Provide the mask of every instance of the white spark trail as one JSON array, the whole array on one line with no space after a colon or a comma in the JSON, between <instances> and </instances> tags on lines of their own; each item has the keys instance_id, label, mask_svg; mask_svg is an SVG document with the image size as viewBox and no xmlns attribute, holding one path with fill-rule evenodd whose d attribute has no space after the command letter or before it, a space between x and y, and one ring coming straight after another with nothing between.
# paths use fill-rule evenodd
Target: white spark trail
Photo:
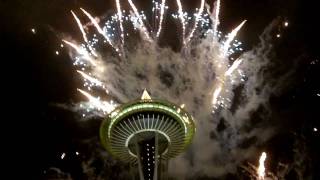
<instances>
[{"instance_id":1,"label":"white spark trail","mask_svg":"<svg viewBox=\"0 0 320 180\"><path fill-rule=\"evenodd\" d=\"M258 175L259 179L260 180L264 180L265 176L265 163L264 165L267 156L265 152L263 152L260 157L259 162L259 166L257 170Z\"/></svg>"},{"instance_id":2,"label":"white spark trail","mask_svg":"<svg viewBox=\"0 0 320 180\"><path fill-rule=\"evenodd\" d=\"M138 11L136 7L132 1L133 0L128 0L129 3L134 12L135 15L138 19L139 23L141 27L141 29L145 35L148 41L152 42L152 40L143 21L141 18L141 16L140 16Z\"/></svg>"},{"instance_id":3,"label":"white spark trail","mask_svg":"<svg viewBox=\"0 0 320 180\"><path fill-rule=\"evenodd\" d=\"M73 43L66 40L61 40L65 43L77 51L78 54L82 55L84 59L88 60L93 66L96 66L96 63L95 63L93 58L91 56L90 58L89 52L85 49L80 47Z\"/></svg>"},{"instance_id":4,"label":"white spark trail","mask_svg":"<svg viewBox=\"0 0 320 180\"><path fill-rule=\"evenodd\" d=\"M157 39L160 35L162 28L163 18L164 14L165 4L166 0L162 0L160 13L160 17L158 30L156 35Z\"/></svg>"},{"instance_id":5,"label":"white spark trail","mask_svg":"<svg viewBox=\"0 0 320 180\"><path fill-rule=\"evenodd\" d=\"M238 59L235 61L234 62L230 68L226 71L225 76L230 76L233 72L233 71L237 69L242 62L242 59Z\"/></svg>"},{"instance_id":6,"label":"white spark trail","mask_svg":"<svg viewBox=\"0 0 320 180\"><path fill-rule=\"evenodd\" d=\"M213 97L212 104L215 105L216 105L219 95L222 89L222 85L219 85L219 86L215 91L213 95Z\"/></svg>"},{"instance_id":7,"label":"white spark trail","mask_svg":"<svg viewBox=\"0 0 320 180\"><path fill-rule=\"evenodd\" d=\"M108 42L114 49L116 49L113 45L110 39L105 33L94 18L85 10L82 8L80 8L83 12L90 20L97 30Z\"/></svg>"},{"instance_id":8,"label":"white spark trail","mask_svg":"<svg viewBox=\"0 0 320 180\"><path fill-rule=\"evenodd\" d=\"M245 20L233 30L232 31L232 32L228 34L228 37L224 44L223 49L223 55L226 56L228 52L228 50L232 41L233 41L236 36L238 32L242 27L245 24L246 20Z\"/></svg>"},{"instance_id":9,"label":"white spark trail","mask_svg":"<svg viewBox=\"0 0 320 180\"><path fill-rule=\"evenodd\" d=\"M217 29L220 22L219 18L220 10L220 0L217 0L217 1L216 5L214 9L215 15L214 20L213 31L215 37L217 34Z\"/></svg>"},{"instance_id":10,"label":"white spark trail","mask_svg":"<svg viewBox=\"0 0 320 180\"><path fill-rule=\"evenodd\" d=\"M187 44L191 39L192 38L194 33L198 26L198 24L200 17L203 12L204 8L205 0L201 0L201 4L198 12L196 15L196 17L193 29L191 31L186 41Z\"/></svg>"},{"instance_id":11,"label":"white spark trail","mask_svg":"<svg viewBox=\"0 0 320 180\"><path fill-rule=\"evenodd\" d=\"M116 105L108 102L106 101L102 101L98 98L94 97L87 92L80 89L77 89L78 91L88 98L88 99L92 106L99 110L101 110L106 113L110 113L111 111L115 109Z\"/></svg>"},{"instance_id":12,"label":"white spark trail","mask_svg":"<svg viewBox=\"0 0 320 180\"><path fill-rule=\"evenodd\" d=\"M77 71L78 73L82 75L82 77L86 79L92 83L97 85L98 86L103 86L103 83L97 79L90 76L82 71L78 70Z\"/></svg>"},{"instance_id":13,"label":"white spark trail","mask_svg":"<svg viewBox=\"0 0 320 180\"><path fill-rule=\"evenodd\" d=\"M218 101L218 98L221 92L224 87L225 79L226 76L230 76L234 71L235 70L237 69L242 62L242 59L237 59L228 70L224 73L225 77L224 78L220 80L220 84L219 84L217 89L214 91L213 96L212 104L214 108L215 108Z\"/></svg>"},{"instance_id":14,"label":"white spark trail","mask_svg":"<svg viewBox=\"0 0 320 180\"><path fill-rule=\"evenodd\" d=\"M66 153L62 153L60 157L62 159L64 159L66 155Z\"/></svg>"},{"instance_id":15,"label":"white spark trail","mask_svg":"<svg viewBox=\"0 0 320 180\"><path fill-rule=\"evenodd\" d=\"M184 15L181 2L180 0L176 0L178 6L178 10L179 16L182 26L183 33L182 34L183 42L185 45L185 39L186 27Z\"/></svg>"},{"instance_id":16,"label":"white spark trail","mask_svg":"<svg viewBox=\"0 0 320 180\"><path fill-rule=\"evenodd\" d=\"M71 12L77 23L79 27L83 37L84 41L88 44L88 40L86 34L86 33L80 20L72 10ZM93 49L91 45L89 45L88 48L89 48L91 53L96 57L98 56Z\"/></svg>"},{"instance_id":17,"label":"white spark trail","mask_svg":"<svg viewBox=\"0 0 320 180\"><path fill-rule=\"evenodd\" d=\"M72 10L71 12L78 25L83 36L84 41L87 43L88 43L88 40L84 29L82 24L80 20Z\"/></svg>"},{"instance_id":18,"label":"white spark trail","mask_svg":"<svg viewBox=\"0 0 320 180\"><path fill-rule=\"evenodd\" d=\"M123 46L124 44L124 30L123 26L122 13L121 9L120 0L116 0L117 12L118 17L120 25L121 35L121 42Z\"/></svg>"}]
</instances>

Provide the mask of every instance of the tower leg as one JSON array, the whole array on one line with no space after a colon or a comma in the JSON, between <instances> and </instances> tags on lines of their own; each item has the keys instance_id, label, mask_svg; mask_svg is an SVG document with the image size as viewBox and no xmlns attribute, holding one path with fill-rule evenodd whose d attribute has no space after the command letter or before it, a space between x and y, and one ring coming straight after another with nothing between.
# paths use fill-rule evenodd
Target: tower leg
<instances>
[{"instance_id":1,"label":"tower leg","mask_svg":"<svg viewBox=\"0 0 320 180\"><path fill-rule=\"evenodd\" d=\"M144 177L142 168L141 159L140 150L138 144L137 140L136 142L135 140L135 146L137 154L138 161L138 165L139 173L140 180L144 180Z\"/></svg>"},{"instance_id":2,"label":"tower leg","mask_svg":"<svg viewBox=\"0 0 320 180\"><path fill-rule=\"evenodd\" d=\"M135 180L135 174L134 167L134 163L130 163L130 172L132 179L133 180Z\"/></svg>"},{"instance_id":3,"label":"tower leg","mask_svg":"<svg viewBox=\"0 0 320 180\"><path fill-rule=\"evenodd\" d=\"M158 162L159 164L158 159L158 134L159 133L155 132L155 144L154 159L154 175L153 180L157 180L158 178Z\"/></svg>"},{"instance_id":4,"label":"tower leg","mask_svg":"<svg viewBox=\"0 0 320 180\"><path fill-rule=\"evenodd\" d=\"M168 180L168 160L166 160L168 159L164 160L164 172L163 170L164 174L163 172L164 176L163 174L163 180Z\"/></svg>"}]
</instances>

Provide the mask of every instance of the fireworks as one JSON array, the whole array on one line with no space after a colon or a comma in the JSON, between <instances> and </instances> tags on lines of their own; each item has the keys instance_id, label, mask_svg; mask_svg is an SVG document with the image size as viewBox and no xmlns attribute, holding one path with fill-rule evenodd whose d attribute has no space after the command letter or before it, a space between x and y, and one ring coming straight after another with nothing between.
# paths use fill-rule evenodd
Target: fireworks
<instances>
[{"instance_id":1,"label":"fireworks","mask_svg":"<svg viewBox=\"0 0 320 180\"><path fill-rule=\"evenodd\" d=\"M214 91L212 104L214 105L217 104L217 100L220 93L222 89L222 85L221 85Z\"/></svg>"},{"instance_id":2,"label":"fireworks","mask_svg":"<svg viewBox=\"0 0 320 180\"><path fill-rule=\"evenodd\" d=\"M66 153L62 153L60 157L60 159L64 159L66 155Z\"/></svg>"},{"instance_id":3,"label":"fireworks","mask_svg":"<svg viewBox=\"0 0 320 180\"><path fill-rule=\"evenodd\" d=\"M36 29L34 28L32 28L31 31L33 34L36 34Z\"/></svg>"},{"instance_id":4,"label":"fireworks","mask_svg":"<svg viewBox=\"0 0 320 180\"><path fill-rule=\"evenodd\" d=\"M213 33L216 37L217 33L217 29L219 24L219 20L220 6L220 0L217 0L215 8L213 14L215 13L214 22L213 31Z\"/></svg>"},{"instance_id":5,"label":"fireworks","mask_svg":"<svg viewBox=\"0 0 320 180\"><path fill-rule=\"evenodd\" d=\"M120 0L116 0L117 12L118 17L119 21L119 23L121 31L121 40L123 46L124 43L124 33L123 24L122 13L121 9Z\"/></svg>"},{"instance_id":6,"label":"fireworks","mask_svg":"<svg viewBox=\"0 0 320 180\"><path fill-rule=\"evenodd\" d=\"M247 174L250 178L250 179L263 180L267 179L272 180L276 180L280 179L277 175L271 172L267 172L265 166L265 161L267 157L267 154L264 152L262 152L260 158L259 157L259 162L258 166L256 166L250 163L248 163L248 165L242 167L246 175ZM280 163L279 165L281 166L285 166L285 165Z\"/></svg>"},{"instance_id":7,"label":"fireworks","mask_svg":"<svg viewBox=\"0 0 320 180\"><path fill-rule=\"evenodd\" d=\"M271 47L263 45L255 50L242 53L241 43L235 38L247 20L242 21L235 29L225 36L218 30L220 22L219 17L221 2L217 0L211 13L205 0L199 1L199 6L193 14L185 12L181 0L176 0L177 8L172 14L167 14L166 0L154 0L151 12L153 17L146 16L144 12L139 10L133 0L128 0L130 11L122 9L124 1L115 0L114 15L106 18L96 17L84 9L80 8L86 17L88 22L80 21L75 12L70 11L80 29L83 41L79 42L66 37L62 40L69 48L69 54L78 73L83 79L83 87L79 87L78 92L89 100L85 103L80 103L80 107L75 109L82 113L83 118L95 116L104 117L119 105L140 96L142 89L147 89L152 96L163 99L169 99L192 113L201 123L197 122L198 135L194 147L195 156L200 156L204 154L210 159L208 167L218 167L226 164L214 164L211 159L215 157L220 162L230 162L234 164L234 159L241 159L236 163L242 162L246 157L231 157L227 160L218 158L223 157L225 149L236 149L245 138L254 136L263 143L269 136L267 130L262 129L252 132L245 133L244 137L239 133L245 126L250 114L256 110L261 105L266 103L272 88L268 87L269 83L262 79L269 60L267 54ZM181 49L177 50L159 45L160 38L167 38L164 31L168 23L165 23L168 18L172 18L177 23L177 37L181 43ZM218 136L216 140L225 147L216 144L214 148L207 145L213 141L208 136L209 132ZM227 126L220 134L216 129L219 119L225 119ZM183 168L202 170L203 165L201 161L193 162L190 168ZM264 178L264 169L263 162L267 154L262 154L260 174ZM240 103L235 100L238 96L236 90L239 95ZM149 95L145 94L144 98L148 99Z\"/></svg>"},{"instance_id":8,"label":"fireworks","mask_svg":"<svg viewBox=\"0 0 320 180\"><path fill-rule=\"evenodd\" d=\"M242 61L242 59L237 59L232 65L226 72L225 74L226 76L230 76L233 72L235 70L236 70L241 63Z\"/></svg>"},{"instance_id":9,"label":"fireworks","mask_svg":"<svg viewBox=\"0 0 320 180\"><path fill-rule=\"evenodd\" d=\"M193 36L194 33L197 28L199 19L200 19L202 12L203 14L205 0L201 0L201 3L200 8L198 12L195 16L195 21L194 26L191 31L185 43L188 43Z\"/></svg>"},{"instance_id":10,"label":"fireworks","mask_svg":"<svg viewBox=\"0 0 320 180\"><path fill-rule=\"evenodd\" d=\"M109 44L110 45L115 49L117 50L113 45L108 35L106 35L106 34L99 25L97 21L91 16L92 15L88 13L88 12L81 8L81 9L86 16L91 20L91 22L95 27L100 34L106 39Z\"/></svg>"},{"instance_id":11,"label":"fireworks","mask_svg":"<svg viewBox=\"0 0 320 180\"><path fill-rule=\"evenodd\" d=\"M265 152L263 152L260 157L259 162L259 166L257 170L257 175L258 173L259 180L264 180L265 176L265 166L264 164L267 156Z\"/></svg>"},{"instance_id":12,"label":"fireworks","mask_svg":"<svg viewBox=\"0 0 320 180\"><path fill-rule=\"evenodd\" d=\"M244 20L241 24L234 29L228 36L227 40L224 43L223 50L223 54L225 57L228 53L229 47L230 49L230 44L234 39L236 36L238 32L242 27L245 24L246 20Z\"/></svg>"},{"instance_id":13,"label":"fireworks","mask_svg":"<svg viewBox=\"0 0 320 180\"><path fill-rule=\"evenodd\" d=\"M100 98L98 98L94 97L85 91L84 91L80 89L77 90L82 93L82 94L88 98L91 105L98 110L100 110L105 113L110 113L115 107L115 105L111 102L101 101Z\"/></svg>"},{"instance_id":14,"label":"fireworks","mask_svg":"<svg viewBox=\"0 0 320 180\"><path fill-rule=\"evenodd\" d=\"M71 47L76 50L76 52L80 55L83 60L85 60L94 66L96 66L96 63L95 63L93 58L91 57L89 52L84 48L66 40L63 40L63 42L64 42ZM75 64L77 64L76 62ZM81 62L80 64L82 64Z\"/></svg>"},{"instance_id":15,"label":"fireworks","mask_svg":"<svg viewBox=\"0 0 320 180\"><path fill-rule=\"evenodd\" d=\"M86 34L80 20L79 19L72 10L71 12L75 19L80 29L83 36L84 41L87 42L88 42L88 40L86 36Z\"/></svg>"},{"instance_id":16,"label":"fireworks","mask_svg":"<svg viewBox=\"0 0 320 180\"><path fill-rule=\"evenodd\" d=\"M107 21L105 27L101 27L96 19L88 12L82 8L79 9L87 16L98 33L102 35L108 44L112 46L121 57L119 46L123 50L125 43L124 35L126 30L124 26L124 21L131 21L140 31L143 39L147 40L147 42L155 44L157 43L152 38L146 26L146 18L143 12L139 12L135 4L131 0L127 0L134 13L127 15L121 8L120 0L116 0L117 16L110 21ZM95 47L99 40L94 36L93 40L89 40L88 35L82 23L75 13L72 10L71 12L83 36L84 44L78 45L66 40L62 40L79 54L74 57L75 61L75 65L82 69L78 71L85 80L92 82L91 83L89 90L96 86L105 88L102 81L97 78L89 76L86 72L87 69L92 72L101 67L97 67L97 60L96 60L100 53L96 52ZM188 14L183 11L183 6L180 0L176 1L178 8L178 16L172 15L179 19L182 26L182 35L181 35L184 46L185 45L194 38L195 33L200 25L201 28L205 26L210 26L213 27L204 34L208 37L212 35L215 39L219 22L220 0L217 1L213 12L210 16L204 12L205 6L205 1L201 0L200 7L193 17L188 16ZM221 94L225 88L234 71L238 69L243 59L236 60L230 67L226 68L228 56L232 54L234 50L229 51L232 43L236 35L246 21L243 21L240 25L235 28L226 38L224 42L219 43L221 56L218 60L214 60L218 68L224 69L226 70L217 70L218 80L212 85L217 88L212 89L212 104L214 109L218 109L220 104L224 104L223 101L224 98L220 98ZM166 7L166 1L162 0L160 5L155 1L157 10L156 19L159 23L153 23L158 25L157 29L151 30L151 32L156 32L155 37L158 38L163 28L164 14ZM79 91L89 98L93 105L104 112L108 111L98 99L93 99L87 92ZM194 18L194 23L190 30L188 35L186 36L188 24ZM120 28L120 36L115 37L114 33L115 28ZM115 44L118 37L120 40L120 46ZM213 24L209 24L211 17Z\"/></svg>"},{"instance_id":17,"label":"fireworks","mask_svg":"<svg viewBox=\"0 0 320 180\"><path fill-rule=\"evenodd\" d=\"M158 38L160 35L162 27L164 13L165 7L165 2L167 1L163 0L162 0L160 14L159 26L156 37Z\"/></svg>"},{"instance_id":18,"label":"fireworks","mask_svg":"<svg viewBox=\"0 0 320 180\"><path fill-rule=\"evenodd\" d=\"M145 37L148 41L152 41L147 29L146 28L141 16L140 15L135 5L132 1L133 0L128 0L129 3L132 8L135 15L138 20L139 26L140 26L140 30L144 33Z\"/></svg>"}]
</instances>

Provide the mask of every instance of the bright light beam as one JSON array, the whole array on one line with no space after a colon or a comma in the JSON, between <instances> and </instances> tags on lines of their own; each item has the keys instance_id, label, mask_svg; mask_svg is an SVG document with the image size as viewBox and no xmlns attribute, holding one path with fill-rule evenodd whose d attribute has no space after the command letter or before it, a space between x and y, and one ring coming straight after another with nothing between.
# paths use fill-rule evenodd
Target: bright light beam
<instances>
[{"instance_id":1,"label":"bright light beam","mask_svg":"<svg viewBox=\"0 0 320 180\"><path fill-rule=\"evenodd\" d=\"M202 13L203 13L205 0L201 0L201 4L198 12L196 15L196 17L193 29L191 31L185 43L188 43L191 39L192 38L194 33L197 28L200 17Z\"/></svg>"},{"instance_id":2,"label":"bright light beam","mask_svg":"<svg viewBox=\"0 0 320 180\"><path fill-rule=\"evenodd\" d=\"M109 38L102 29L94 18L86 11L82 8L80 8L83 12L90 20L97 30L108 42L114 49L116 49L113 45L110 39Z\"/></svg>"},{"instance_id":3,"label":"bright light beam","mask_svg":"<svg viewBox=\"0 0 320 180\"><path fill-rule=\"evenodd\" d=\"M122 13L121 9L120 0L116 0L117 12L118 17L120 26L121 34L121 42L123 46L124 44L124 30L123 26Z\"/></svg>"},{"instance_id":4,"label":"bright light beam","mask_svg":"<svg viewBox=\"0 0 320 180\"><path fill-rule=\"evenodd\" d=\"M184 15L181 2L180 0L176 0L178 6L178 10L179 16L182 26L183 33L182 34L183 42L185 45L185 39L186 27Z\"/></svg>"},{"instance_id":5,"label":"bright light beam","mask_svg":"<svg viewBox=\"0 0 320 180\"><path fill-rule=\"evenodd\" d=\"M213 97L212 104L215 105L216 105L218 98L222 89L222 85L220 85L215 91L213 95Z\"/></svg>"},{"instance_id":6,"label":"bright light beam","mask_svg":"<svg viewBox=\"0 0 320 180\"><path fill-rule=\"evenodd\" d=\"M88 40L84 29L82 24L80 20L72 10L71 12L78 25L83 36L84 41L87 43L88 43Z\"/></svg>"},{"instance_id":7,"label":"bright light beam","mask_svg":"<svg viewBox=\"0 0 320 180\"><path fill-rule=\"evenodd\" d=\"M162 0L160 14L159 27L156 35L157 39L160 35L162 28L163 18L164 14L165 4L166 0Z\"/></svg>"},{"instance_id":8,"label":"bright light beam","mask_svg":"<svg viewBox=\"0 0 320 180\"><path fill-rule=\"evenodd\" d=\"M137 17L142 30L148 40L148 41L152 42L152 40L147 30L143 21L140 16L138 11L136 7L132 1L133 0L128 0L129 3L134 12L135 16Z\"/></svg>"},{"instance_id":9,"label":"bright light beam","mask_svg":"<svg viewBox=\"0 0 320 180\"><path fill-rule=\"evenodd\" d=\"M245 20L233 30L232 31L232 32L228 34L228 37L224 44L223 49L223 55L226 56L228 52L228 50L232 41L233 41L236 36L238 32L242 27L245 24L246 20Z\"/></svg>"},{"instance_id":10,"label":"bright light beam","mask_svg":"<svg viewBox=\"0 0 320 180\"><path fill-rule=\"evenodd\" d=\"M216 5L214 9L215 15L213 29L214 36L218 35L217 34L217 29L220 22L219 21L220 7L220 0L217 0L217 1Z\"/></svg>"},{"instance_id":11,"label":"bright light beam","mask_svg":"<svg viewBox=\"0 0 320 180\"><path fill-rule=\"evenodd\" d=\"M66 155L66 153L62 153L60 157L62 159L64 159Z\"/></svg>"},{"instance_id":12,"label":"bright light beam","mask_svg":"<svg viewBox=\"0 0 320 180\"><path fill-rule=\"evenodd\" d=\"M90 76L82 71L77 70L78 73L82 75L82 77L86 79L92 83L97 85L98 86L103 86L103 83L97 79Z\"/></svg>"},{"instance_id":13,"label":"bright light beam","mask_svg":"<svg viewBox=\"0 0 320 180\"><path fill-rule=\"evenodd\" d=\"M238 59L235 61L234 62L230 68L226 71L225 76L230 76L233 72L233 71L237 69L242 62L242 59Z\"/></svg>"},{"instance_id":14,"label":"bright light beam","mask_svg":"<svg viewBox=\"0 0 320 180\"><path fill-rule=\"evenodd\" d=\"M104 101L99 100L98 98L94 97L85 91L81 90L82 89L77 89L78 91L88 98L88 99L92 106L93 106L99 110L102 110L103 112L110 113L113 109L114 111L115 106L114 104Z\"/></svg>"},{"instance_id":15,"label":"bright light beam","mask_svg":"<svg viewBox=\"0 0 320 180\"><path fill-rule=\"evenodd\" d=\"M90 56L88 52L88 51L83 48L79 47L73 43L70 42L66 40L61 40L65 43L77 51L78 54L82 55L84 59L88 60L92 65L96 66L96 64L92 58Z\"/></svg>"},{"instance_id":16,"label":"bright light beam","mask_svg":"<svg viewBox=\"0 0 320 180\"><path fill-rule=\"evenodd\" d=\"M264 180L265 176L265 163L264 165L267 156L265 152L263 152L260 157L259 162L259 166L257 170L259 180Z\"/></svg>"}]
</instances>

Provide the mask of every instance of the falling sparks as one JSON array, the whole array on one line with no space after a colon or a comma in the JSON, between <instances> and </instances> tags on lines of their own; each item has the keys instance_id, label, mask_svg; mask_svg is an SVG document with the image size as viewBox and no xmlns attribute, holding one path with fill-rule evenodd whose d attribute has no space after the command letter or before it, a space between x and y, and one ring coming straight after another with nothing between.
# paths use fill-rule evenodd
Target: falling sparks
<instances>
[{"instance_id":1,"label":"falling sparks","mask_svg":"<svg viewBox=\"0 0 320 180\"><path fill-rule=\"evenodd\" d=\"M282 36L279 34L277 34L276 37L279 38Z\"/></svg>"},{"instance_id":2,"label":"falling sparks","mask_svg":"<svg viewBox=\"0 0 320 180\"><path fill-rule=\"evenodd\" d=\"M264 180L265 176L265 163L264 165L267 156L265 152L263 152L260 157L259 162L259 166L257 170L257 172L259 180Z\"/></svg>"},{"instance_id":3,"label":"falling sparks","mask_svg":"<svg viewBox=\"0 0 320 180\"><path fill-rule=\"evenodd\" d=\"M320 97L320 93L317 93L317 96Z\"/></svg>"},{"instance_id":4,"label":"falling sparks","mask_svg":"<svg viewBox=\"0 0 320 180\"><path fill-rule=\"evenodd\" d=\"M59 51L55 51L55 54L58 55L60 54Z\"/></svg>"},{"instance_id":5,"label":"falling sparks","mask_svg":"<svg viewBox=\"0 0 320 180\"><path fill-rule=\"evenodd\" d=\"M317 128L313 128L313 131L316 132L319 130Z\"/></svg>"},{"instance_id":6,"label":"falling sparks","mask_svg":"<svg viewBox=\"0 0 320 180\"><path fill-rule=\"evenodd\" d=\"M284 26L287 27L288 27L289 23L287 20L285 23L284 21Z\"/></svg>"}]
</instances>

